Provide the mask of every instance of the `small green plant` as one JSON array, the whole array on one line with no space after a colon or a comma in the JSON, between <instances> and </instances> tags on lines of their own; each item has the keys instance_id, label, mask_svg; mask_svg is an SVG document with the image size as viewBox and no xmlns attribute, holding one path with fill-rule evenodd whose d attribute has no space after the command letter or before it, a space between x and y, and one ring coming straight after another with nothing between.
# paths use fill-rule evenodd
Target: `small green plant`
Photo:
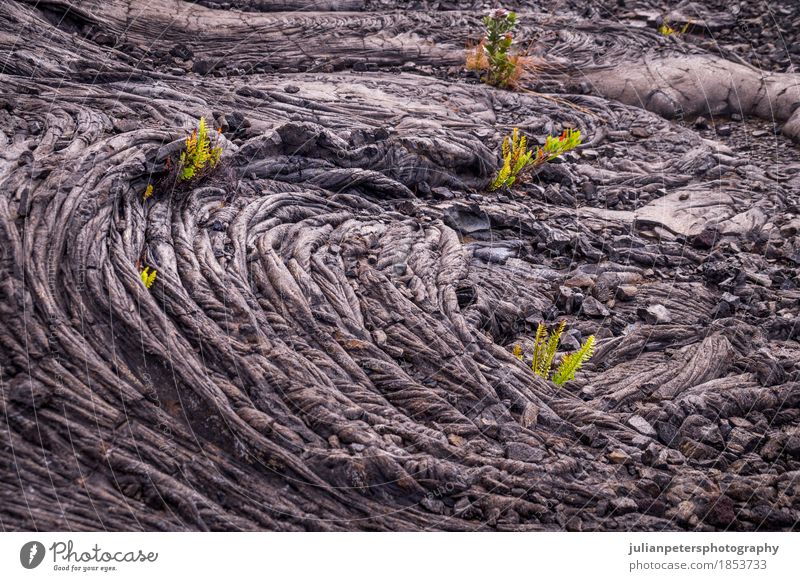
<instances>
[{"instance_id":1,"label":"small green plant","mask_svg":"<svg viewBox=\"0 0 800 581\"><path fill-rule=\"evenodd\" d=\"M514 128L511 136L506 136L503 141L502 146L502 151L504 163L494 180L491 186L491 190L496 190L503 186L512 186L518 177L526 167L532 163L532 151L527 150L527 138L519 133L518 129Z\"/></svg>"},{"instance_id":2,"label":"small green plant","mask_svg":"<svg viewBox=\"0 0 800 581\"><path fill-rule=\"evenodd\" d=\"M519 133L518 129L514 128L512 134L504 138L502 145L503 165L498 172L490 187L491 192L504 186L510 187L522 176L536 167L578 147L582 141L580 130L566 129L559 137L547 136L544 147L537 147L535 156L527 147L527 138Z\"/></svg>"},{"instance_id":3,"label":"small green plant","mask_svg":"<svg viewBox=\"0 0 800 581\"><path fill-rule=\"evenodd\" d=\"M664 18L661 24L658 29L661 34L665 36L670 36L676 34L685 34L691 25L691 21L687 21L684 25L680 30L673 28L670 24L668 19Z\"/></svg>"},{"instance_id":4,"label":"small green plant","mask_svg":"<svg viewBox=\"0 0 800 581\"><path fill-rule=\"evenodd\" d=\"M212 140L207 131L205 119L201 116L198 128L186 140L186 146L179 159L179 172L178 177L179 181L188 181L204 174L209 170L214 168L219 162L222 150L221 146L212 147Z\"/></svg>"},{"instance_id":5,"label":"small green plant","mask_svg":"<svg viewBox=\"0 0 800 581\"><path fill-rule=\"evenodd\" d=\"M595 337L592 335L588 337L577 351L564 355L561 362L552 379L555 384L562 385L568 381L573 380L577 371L581 368L583 364L590 359L593 354L595 345Z\"/></svg>"},{"instance_id":6,"label":"small green plant","mask_svg":"<svg viewBox=\"0 0 800 581\"><path fill-rule=\"evenodd\" d=\"M554 359L564 330L566 325L566 321L562 321L553 332L549 333L544 323L539 323L534 341L534 349L531 362L531 369L538 376L552 380L555 384L560 385L572 380L585 362L589 360L593 354L595 343L595 336L591 335L584 342L578 350L563 356L555 372L551 374ZM524 356L521 348L517 344L512 352L518 359L523 360Z\"/></svg>"},{"instance_id":7,"label":"small green plant","mask_svg":"<svg viewBox=\"0 0 800 581\"><path fill-rule=\"evenodd\" d=\"M580 131L569 128L564 130L559 137L547 136L545 146L537 149L537 161L543 162L552 160L563 154L575 149L582 143L582 139Z\"/></svg>"},{"instance_id":8,"label":"small green plant","mask_svg":"<svg viewBox=\"0 0 800 581\"><path fill-rule=\"evenodd\" d=\"M152 184L148 184L148 185L143 195L143 200L146 200L145 201L150 198L153 194L153 189L154 189Z\"/></svg>"},{"instance_id":9,"label":"small green plant","mask_svg":"<svg viewBox=\"0 0 800 581\"><path fill-rule=\"evenodd\" d=\"M503 88L514 86L521 72L520 56L511 54L510 50L513 43L513 32L517 24L517 16L515 12L510 12L498 9L483 18L485 32L481 41L475 48L468 52L466 65L469 70L474 70L483 74L482 80L488 84Z\"/></svg>"},{"instance_id":10,"label":"small green plant","mask_svg":"<svg viewBox=\"0 0 800 581\"><path fill-rule=\"evenodd\" d=\"M154 269L151 271L149 267L145 267L142 271L140 275L142 281L146 288L149 289L151 288L155 280L158 272Z\"/></svg>"}]
</instances>

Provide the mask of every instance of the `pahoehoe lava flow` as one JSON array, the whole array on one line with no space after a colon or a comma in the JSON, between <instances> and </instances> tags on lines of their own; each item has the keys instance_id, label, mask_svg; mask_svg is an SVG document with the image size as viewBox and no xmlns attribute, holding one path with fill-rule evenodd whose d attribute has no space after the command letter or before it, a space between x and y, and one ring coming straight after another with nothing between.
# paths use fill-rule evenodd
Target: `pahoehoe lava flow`
<instances>
[{"instance_id":1,"label":"pahoehoe lava flow","mask_svg":"<svg viewBox=\"0 0 800 581\"><path fill-rule=\"evenodd\" d=\"M660 1L627 1L508 2L520 15L519 41L538 62L517 92L488 87L464 70L464 47L480 35L482 14L494 3L465 0L390 2L386 0L300 1L26 0L0 4L0 530L793 530L800 520L800 152L800 75L740 48L741 23L764 35L743 2L681 3L694 26L687 34L664 37L653 23ZM576 380L559 387L534 375L511 351L531 337L538 321L567 319L573 342L594 332L598 351ZM489 192L502 137L515 126L534 139L575 127L586 137L583 145L510 192ZM220 169L195 186L142 194L202 116L222 132ZM785 19L800 21L800 10L790 1L769 3ZM139 279L145 264L158 272L150 290Z\"/></svg>"}]
</instances>

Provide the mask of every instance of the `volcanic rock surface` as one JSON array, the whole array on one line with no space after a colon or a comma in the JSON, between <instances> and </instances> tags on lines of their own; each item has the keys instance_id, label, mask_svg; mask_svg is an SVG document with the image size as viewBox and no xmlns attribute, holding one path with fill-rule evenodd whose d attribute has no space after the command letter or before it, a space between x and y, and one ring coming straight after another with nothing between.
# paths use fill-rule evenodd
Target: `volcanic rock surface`
<instances>
[{"instance_id":1,"label":"volcanic rock surface","mask_svg":"<svg viewBox=\"0 0 800 581\"><path fill-rule=\"evenodd\" d=\"M517 40L538 63L516 92L489 88L463 69L465 45L478 39L489 2L356 0L309 3L296 1L28 0L0 4L0 530L791 530L800 527L800 171L800 77L790 66L800 51L800 9L790 0L768 2L769 13L745 2L681 3L669 21L687 32L664 37L656 29L670 9L655 1L513 3L522 24ZM569 127L582 130L584 144L508 192L488 193L502 137L515 126L536 141ZM568 346L596 334L598 352L576 379L561 388L536 376L511 353L513 345L529 346L538 321L568 320ZM160 188L143 198L202 115L220 131L224 149L219 170L191 187ZM145 265L158 271L152 289L145 288L138 273Z\"/></svg>"}]
</instances>

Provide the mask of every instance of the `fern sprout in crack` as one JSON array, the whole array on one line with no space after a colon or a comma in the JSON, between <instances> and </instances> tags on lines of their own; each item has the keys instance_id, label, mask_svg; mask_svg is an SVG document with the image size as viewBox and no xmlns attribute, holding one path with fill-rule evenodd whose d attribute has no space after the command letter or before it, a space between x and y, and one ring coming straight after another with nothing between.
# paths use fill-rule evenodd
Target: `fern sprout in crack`
<instances>
[{"instance_id":1,"label":"fern sprout in crack","mask_svg":"<svg viewBox=\"0 0 800 581\"><path fill-rule=\"evenodd\" d=\"M527 137L521 134L518 128L514 128L511 135L504 138L502 145L503 166L499 169L489 189L493 191L503 187L511 187L527 174L537 167L556 158L565 153L575 149L582 143L581 130L565 129L558 138L551 135L546 138L544 146L537 148L535 154L527 148Z\"/></svg>"},{"instance_id":2,"label":"fern sprout in crack","mask_svg":"<svg viewBox=\"0 0 800 581\"><path fill-rule=\"evenodd\" d=\"M179 172L178 177L179 181L188 181L201 176L216 167L219 162L222 150L222 146L212 146L212 139L209 135L204 117L200 117L199 126L186 140L186 146L179 159Z\"/></svg>"},{"instance_id":3,"label":"fern sprout in crack","mask_svg":"<svg viewBox=\"0 0 800 581\"><path fill-rule=\"evenodd\" d=\"M150 289L155 281L157 274L156 269L150 269L150 267L146 267L140 272L140 277L143 283L147 289Z\"/></svg>"},{"instance_id":4,"label":"fern sprout in crack","mask_svg":"<svg viewBox=\"0 0 800 581\"><path fill-rule=\"evenodd\" d=\"M534 340L533 353L531 359L531 369L536 375L552 381L557 385L562 385L568 381L574 380L576 374L592 356L595 348L595 336L591 335L583 343L577 351L563 355L557 368L552 372L554 360L567 322L562 320L551 334L544 323L539 323ZM524 360L524 354L522 348L518 345L514 345L512 352L517 359Z\"/></svg>"}]
</instances>

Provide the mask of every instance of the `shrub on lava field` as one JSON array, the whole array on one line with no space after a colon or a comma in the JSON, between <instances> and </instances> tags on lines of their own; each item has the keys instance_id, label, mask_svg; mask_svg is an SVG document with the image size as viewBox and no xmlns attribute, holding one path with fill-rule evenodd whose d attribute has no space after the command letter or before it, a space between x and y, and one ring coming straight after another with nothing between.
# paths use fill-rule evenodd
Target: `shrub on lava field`
<instances>
[{"instance_id":1,"label":"shrub on lava field","mask_svg":"<svg viewBox=\"0 0 800 581\"><path fill-rule=\"evenodd\" d=\"M483 81L491 85L503 88L514 87L522 71L521 56L510 53L513 42L513 31L517 24L517 17L516 13L499 9L483 18L485 29L484 36L478 45L467 53L466 64L467 69L479 72Z\"/></svg>"},{"instance_id":2,"label":"shrub on lava field","mask_svg":"<svg viewBox=\"0 0 800 581\"><path fill-rule=\"evenodd\" d=\"M519 133L518 129L514 128L512 134L504 138L502 145L503 164L489 188L493 191L505 186L510 187L526 174L542 164L578 147L582 141L580 130L566 129L559 137L547 136L544 147L537 147L535 156L532 151L527 149L527 138Z\"/></svg>"},{"instance_id":3,"label":"shrub on lava field","mask_svg":"<svg viewBox=\"0 0 800 581\"><path fill-rule=\"evenodd\" d=\"M563 355L559 365L555 371L551 373L553 363L563 331L567 322L563 320L551 335L543 323L539 323L534 342L534 349L531 361L531 369L536 375L552 381L559 386L574 379L576 373L593 354L595 343L595 335L588 337L577 351ZM513 354L521 360L525 358L520 346L516 345L513 350Z\"/></svg>"}]
</instances>

